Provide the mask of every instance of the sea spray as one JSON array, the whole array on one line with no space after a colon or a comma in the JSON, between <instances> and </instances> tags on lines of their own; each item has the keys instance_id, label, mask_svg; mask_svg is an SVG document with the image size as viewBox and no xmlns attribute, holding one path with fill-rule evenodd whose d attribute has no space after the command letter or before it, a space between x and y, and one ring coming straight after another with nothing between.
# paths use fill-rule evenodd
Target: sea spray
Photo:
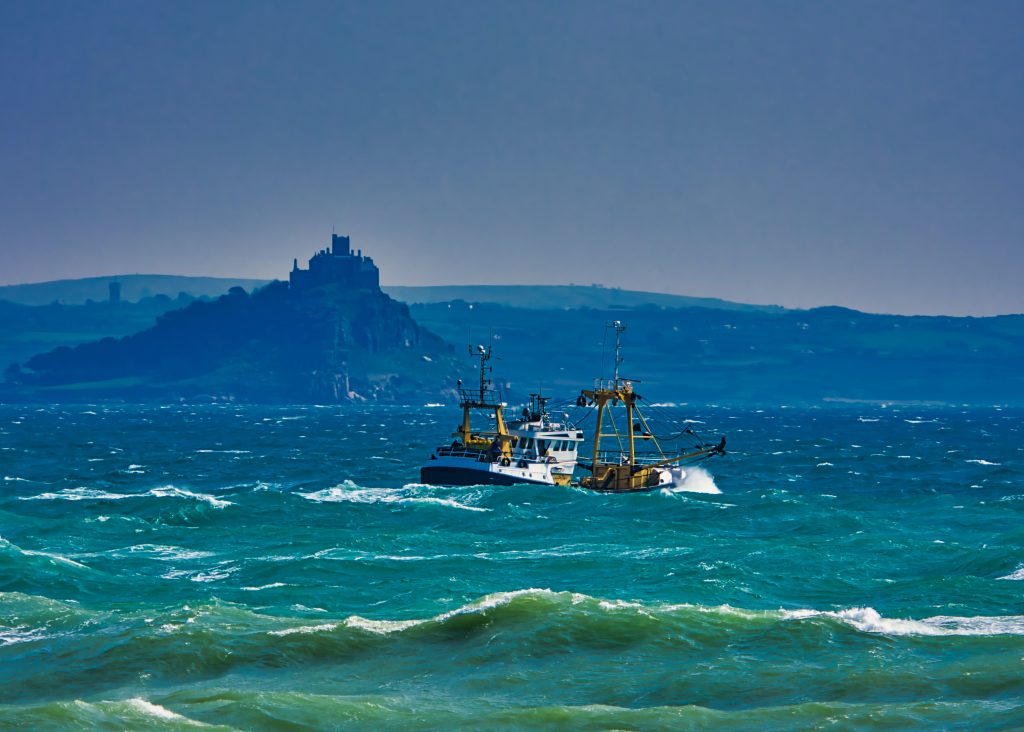
<instances>
[{"instance_id":1,"label":"sea spray","mask_svg":"<svg viewBox=\"0 0 1024 732\"><path fill-rule=\"evenodd\" d=\"M722 492L716 484L712 475L705 468L698 466L690 466L685 468L685 476L682 484L676 486L668 490L671 492L686 492L710 494L721 494Z\"/></svg>"}]
</instances>

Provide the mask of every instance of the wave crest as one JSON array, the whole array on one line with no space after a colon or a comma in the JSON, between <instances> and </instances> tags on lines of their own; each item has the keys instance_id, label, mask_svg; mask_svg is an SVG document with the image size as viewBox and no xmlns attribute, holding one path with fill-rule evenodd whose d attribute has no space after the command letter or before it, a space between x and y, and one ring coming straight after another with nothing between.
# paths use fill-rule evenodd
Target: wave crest
<instances>
[{"instance_id":1,"label":"wave crest","mask_svg":"<svg viewBox=\"0 0 1024 732\"><path fill-rule=\"evenodd\" d=\"M298 493L304 498L318 502L345 502L367 504L430 504L477 512L487 512L491 509L457 501L451 498L425 495L430 487L419 484L410 484L397 489L387 488L371 488L359 486L349 479L336 486L311 493ZM467 496L476 495L467 493Z\"/></svg>"},{"instance_id":2,"label":"wave crest","mask_svg":"<svg viewBox=\"0 0 1024 732\"><path fill-rule=\"evenodd\" d=\"M79 487L63 489L57 492L48 492L33 496L24 496L19 500L55 500L78 501L107 501L144 498L148 497L161 498L167 497L192 499L205 502L215 508L224 508L234 504L230 501L221 499L209 494L197 493L171 485L167 485L154 488L142 493L115 493L98 489Z\"/></svg>"}]
</instances>

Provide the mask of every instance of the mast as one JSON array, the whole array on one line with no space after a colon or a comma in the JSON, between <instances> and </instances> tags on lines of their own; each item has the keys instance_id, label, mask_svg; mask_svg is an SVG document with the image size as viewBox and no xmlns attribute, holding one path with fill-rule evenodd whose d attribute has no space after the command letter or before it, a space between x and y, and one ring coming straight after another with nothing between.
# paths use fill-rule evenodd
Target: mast
<instances>
[{"instance_id":1,"label":"mast","mask_svg":"<svg viewBox=\"0 0 1024 732\"><path fill-rule=\"evenodd\" d=\"M591 473L580 481L583 487L604 492L626 492L651 489L663 484L666 470L676 464L697 460L724 453L725 444L724 437L718 445L698 444L693 452L667 457L637 403L643 398L633 390L638 381L622 377L619 368L623 360L621 338L626 326L617 320L605 326L615 331L615 345L612 380L597 378L592 389L583 389L577 402L578 406L592 405L597 407L591 464L579 463L578 467ZM621 404L624 408L627 421L625 432L626 444L622 441L623 435L616 423L614 408ZM601 458L601 441L605 438L616 438L619 451ZM636 443L638 439L651 441L660 457L647 453L637 454ZM603 432L606 420L610 428L608 433Z\"/></svg>"},{"instance_id":2,"label":"mast","mask_svg":"<svg viewBox=\"0 0 1024 732\"><path fill-rule=\"evenodd\" d=\"M492 355L492 344L489 342L486 350L483 345L477 345L477 354L480 360L479 369L479 400L482 404L485 400L485 392L492 381L487 377L494 367L486 366ZM468 349L470 356L474 355L473 349L470 345Z\"/></svg>"},{"instance_id":3,"label":"mast","mask_svg":"<svg viewBox=\"0 0 1024 732\"><path fill-rule=\"evenodd\" d=\"M636 420L646 430L644 418L637 405L641 397L633 390L635 381L621 376L619 367L623 361L621 337L626 328L622 321L614 321L607 326L615 331L615 346L613 366L613 378L609 380L601 378L596 381L594 389L583 391L581 396L597 407L597 415L591 464L579 466L591 472L591 476L584 479L583 485L597 490L618 492L642 489L656 485L660 476L655 465L645 462L639 465L636 449ZM602 460L600 448L602 439L613 437L618 440L619 448L618 458ZM624 406L627 422L625 431L626 443L622 442L622 434L616 425L611 409L620 403ZM606 412L611 431L607 434L603 432ZM654 439L645 433L640 439Z\"/></svg>"},{"instance_id":4,"label":"mast","mask_svg":"<svg viewBox=\"0 0 1024 732\"><path fill-rule=\"evenodd\" d=\"M619 381L619 366L623 360L621 353L621 334L626 330L626 326L620 321L616 320L609 326L615 329L615 339L616 337L614 360L614 376L613 382L616 387Z\"/></svg>"},{"instance_id":5,"label":"mast","mask_svg":"<svg viewBox=\"0 0 1024 732\"><path fill-rule=\"evenodd\" d=\"M622 355L621 345L621 335L627 328L621 321L615 320L609 326L615 330L615 344L612 389L622 400L626 409L627 428L628 464L631 468L635 463L634 421L634 408L635 396L632 391L632 387L629 381L620 379L619 368L624 359Z\"/></svg>"},{"instance_id":6,"label":"mast","mask_svg":"<svg viewBox=\"0 0 1024 732\"><path fill-rule=\"evenodd\" d=\"M511 448L500 396L493 401L488 398L492 381L490 377L494 367L488 365L494 351L490 339L486 347L481 344L474 349L472 345L467 346L469 356L479 358L479 375L478 390L463 389L459 381L463 419L458 434L467 446L475 440L472 432L470 415L472 409L485 409L492 410L495 418L496 436L500 443L502 456L508 457L511 453Z\"/></svg>"},{"instance_id":7,"label":"mast","mask_svg":"<svg viewBox=\"0 0 1024 732\"><path fill-rule=\"evenodd\" d=\"M631 382L624 380L620 381L619 368L624 359L621 352L621 336L627 327L620 321L616 320L611 325L615 332L615 343L613 388L617 394L621 392L623 402L626 408L627 426L628 464L631 469L635 462L634 417L635 400L636 396L633 392Z\"/></svg>"}]
</instances>

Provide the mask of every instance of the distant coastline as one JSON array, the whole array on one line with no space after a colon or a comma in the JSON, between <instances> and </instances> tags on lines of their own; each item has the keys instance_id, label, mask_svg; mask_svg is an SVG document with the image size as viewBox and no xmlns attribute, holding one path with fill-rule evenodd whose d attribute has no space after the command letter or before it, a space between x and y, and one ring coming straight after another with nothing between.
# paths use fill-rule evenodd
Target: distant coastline
<instances>
[{"instance_id":1,"label":"distant coastline","mask_svg":"<svg viewBox=\"0 0 1024 732\"><path fill-rule=\"evenodd\" d=\"M629 323L630 362L657 391L676 401L746 404L1024 405L1024 315L979 317L876 315L838 307L797 310L589 285L515 285L387 286L377 289L376 266L340 240L336 251L323 249L309 261L328 280L335 268L372 272L362 290L336 282L311 283L309 294L334 314L318 321L305 347L307 376L290 375L288 389L265 381L265 359L288 339L283 330L259 346L217 356L217 379L194 372L183 392L177 381L131 373L67 375L63 383L27 388L32 380L21 378L30 359L56 348L72 348L103 338L117 340L140 333L197 298L205 315L225 288L248 294L238 303L280 301L276 308L292 308L289 296L258 295L274 283L254 280L248 290L232 279L145 275L38 283L0 289L0 365L7 377L0 387L0 400L140 400L230 398L246 401L331 401L376 394L376 398L445 401L450 383L470 367L456 358L470 338L493 331L504 377L512 394L544 389L571 395L601 371L603 323L618 318ZM400 330L438 334L438 342L417 356L404 347L378 352L371 363L341 356L333 334L340 323L356 323L369 334L366 344L400 343L384 333ZM107 302L108 285L120 282L120 303ZM338 386L356 368L361 388ZM195 340L205 327L198 315L191 320ZM327 392L309 387L311 380L326 378ZM370 311L357 304L394 302ZM433 374L424 382L417 378L426 370Z\"/></svg>"}]
</instances>

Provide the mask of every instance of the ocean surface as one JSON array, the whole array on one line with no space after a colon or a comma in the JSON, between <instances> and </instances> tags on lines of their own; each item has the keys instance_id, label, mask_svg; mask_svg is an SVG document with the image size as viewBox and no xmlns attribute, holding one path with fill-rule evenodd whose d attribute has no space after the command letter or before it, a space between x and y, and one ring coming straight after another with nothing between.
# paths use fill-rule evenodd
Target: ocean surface
<instances>
[{"instance_id":1,"label":"ocean surface","mask_svg":"<svg viewBox=\"0 0 1024 732\"><path fill-rule=\"evenodd\" d=\"M865 406L747 410L692 405L688 412L711 437L727 434L730 452L692 473L685 492L603 496L569 488L429 487L418 483L418 466L436 444L448 442L458 411L452 407L0 406L0 728L7 729L402 729L622 729L655 730L869 729L972 730L1024 729L1024 413L1019 410Z\"/></svg>"}]
</instances>

